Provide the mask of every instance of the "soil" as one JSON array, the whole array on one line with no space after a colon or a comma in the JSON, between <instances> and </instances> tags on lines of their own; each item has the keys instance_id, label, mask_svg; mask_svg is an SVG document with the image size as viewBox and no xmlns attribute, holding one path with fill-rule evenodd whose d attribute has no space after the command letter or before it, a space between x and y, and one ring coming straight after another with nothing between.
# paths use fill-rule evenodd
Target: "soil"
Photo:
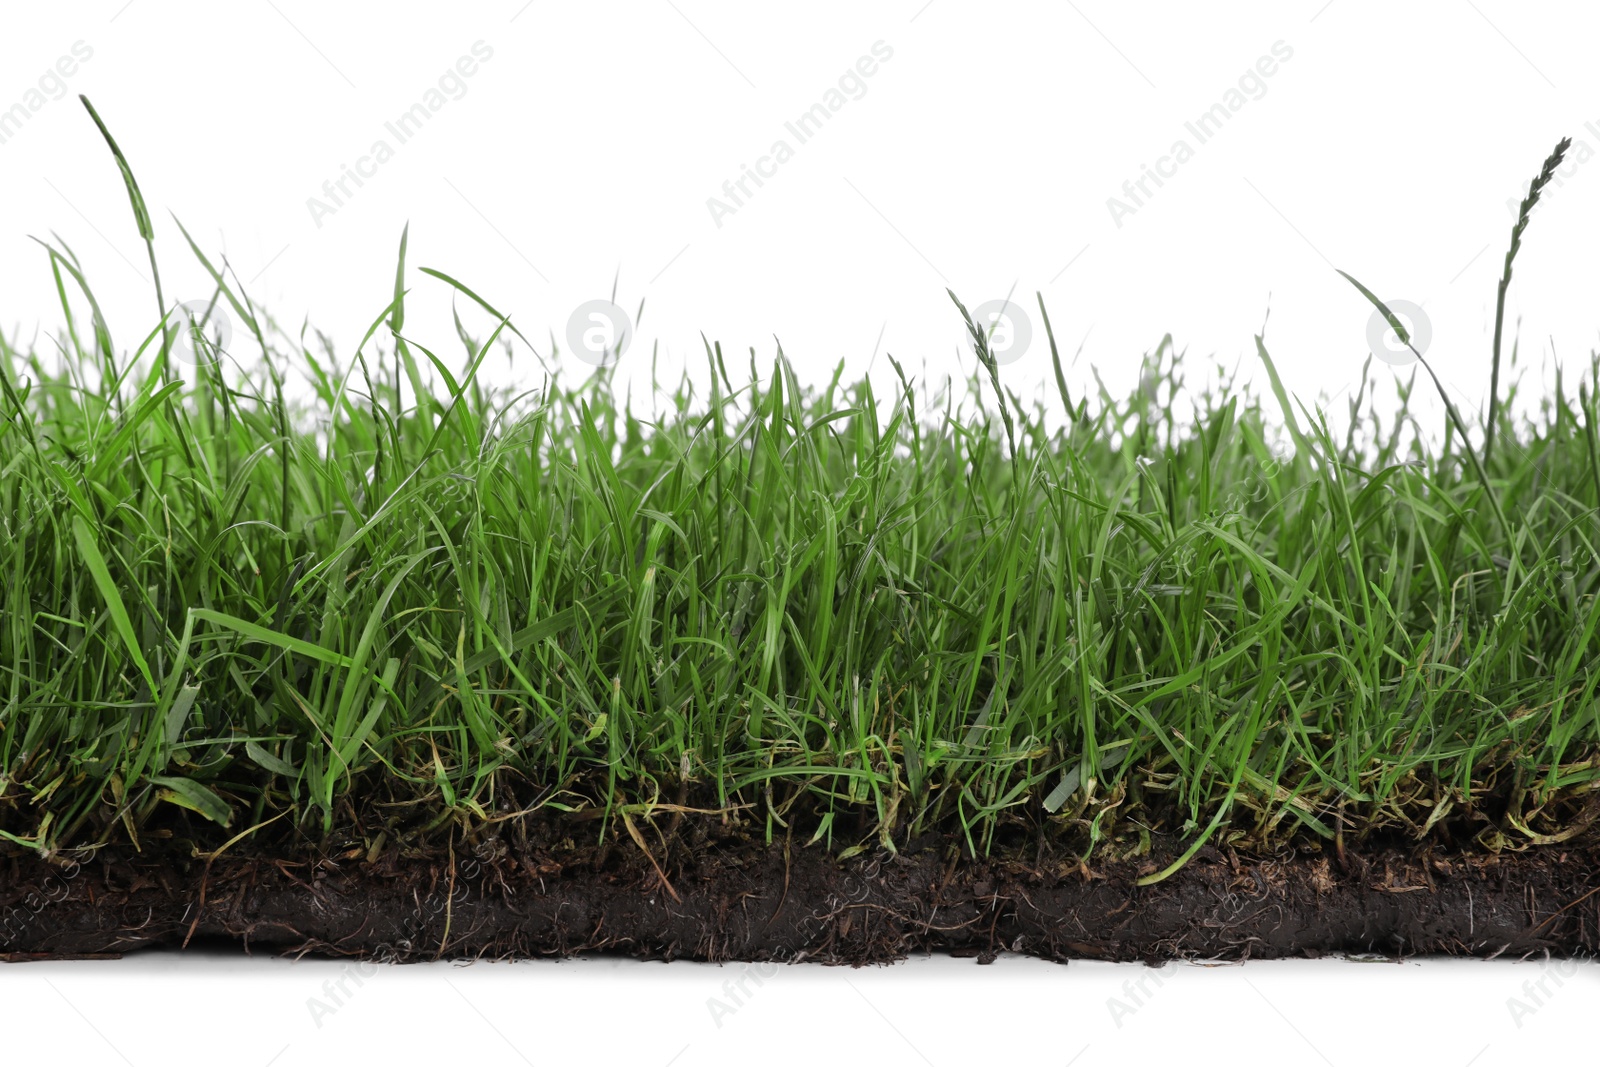
<instances>
[{"instance_id":1,"label":"soil","mask_svg":"<svg viewBox=\"0 0 1600 1067\"><path fill-rule=\"evenodd\" d=\"M400 961L464 957L519 958L608 953L655 959L819 961L862 965L936 951L988 961L1007 950L1055 960L1235 960L1344 954L1477 956L1592 956L1600 945L1600 845L1496 853L1376 844L1340 856L1316 843L1258 857L1206 848L1167 880L1143 888L1134 883L1171 857L1089 865L1035 846L1008 857L972 858L954 839L932 836L841 862L817 846L749 838L710 819L690 819L663 836L649 828L607 847L573 843L575 830L592 843L591 828L557 825L467 843L455 838L423 851L355 840L341 849L249 851L242 844L207 860L190 841L144 842L142 850L106 847L82 862L18 851L0 858L0 957L15 960L115 955L159 947L232 945L253 952L373 957Z\"/></svg>"}]
</instances>

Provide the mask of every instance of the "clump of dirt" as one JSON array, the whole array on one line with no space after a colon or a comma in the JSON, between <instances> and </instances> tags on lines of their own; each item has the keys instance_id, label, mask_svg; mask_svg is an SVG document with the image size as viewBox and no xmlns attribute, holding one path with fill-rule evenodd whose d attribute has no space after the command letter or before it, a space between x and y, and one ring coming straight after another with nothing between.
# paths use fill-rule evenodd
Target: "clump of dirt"
<instances>
[{"instance_id":1,"label":"clump of dirt","mask_svg":"<svg viewBox=\"0 0 1600 1067\"><path fill-rule=\"evenodd\" d=\"M570 825L544 825L532 833L414 850L356 845L337 850L228 851L208 859L173 842L139 851L109 847L80 862L19 852L0 860L0 957L30 959L115 955L152 947L231 944L253 951L409 960L473 957L518 958L610 953L656 959L817 961L863 965L937 951L989 960L1005 950L1056 960L1228 960L1366 953L1394 956L1590 955L1600 946L1600 848L1490 853L1372 846L1344 857L1315 843L1260 857L1205 849L1166 881L1141 888L1152 859L1085 866L1075 857L1032 848L1025 855L973 859L952 839L931 834L898 849L839 861L819 848L751 839L712 820L692 819L650 852L627 841L601 847L573 844Z\"/></svg>"}]
</instances>

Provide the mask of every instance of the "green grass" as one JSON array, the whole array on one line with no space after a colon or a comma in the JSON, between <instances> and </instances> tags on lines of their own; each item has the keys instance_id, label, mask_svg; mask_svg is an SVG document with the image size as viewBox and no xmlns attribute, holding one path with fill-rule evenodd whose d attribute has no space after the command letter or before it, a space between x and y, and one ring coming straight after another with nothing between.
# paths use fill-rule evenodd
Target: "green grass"
<instances>
[{"instance_id":1,"label":"green grass","mask_svg":"<svg viewBox=\"0 0 1600 1067\"><path fill-rule=\"evenodd\" d=\"M1582 829L1600 771L1598 362L1574 394L1561 378L1531 416L1497 404L1496 449L1480 456L1452 422L1438 448L1415 428L1405 379L1392 403L1365 375L1339 434L1322 412L1262 400L1225 377L1189 391L1169 339L1150 355L1131 395L1070 396L1051 339L1058 389L1048 404L1013 395L992 358L962 392L898 376L888 395L864 381L805 388L781 356L739 369L709 348L709 391L684 380L655 387L647 414L618 407L606 371L577 387L548 379L519 396L483 384L480 367L515 331L507 321L480 338L459 325L460 357L442 356L405 331L405 302L466 289L440 273L409 296L403 239L393 301L348 358L283 332L191 243L239 327L231 356L194 367L170 362L170 323L119 353L69 248L50 245L67 330L48 360L0 342L0 837L43 852L185 832L216 843L275 819L313 840L357 820L394 838L527 813L604 812L574 832L619 835L624 823L685 802L838 851L900 844L925 830L955 831L976 853L1045 834L1087 856L1222 839L1267 848L1300 833L1354 845L1371 833L1440 834L1485 848L1519 847Z\"/></svg>"}]
</instances>

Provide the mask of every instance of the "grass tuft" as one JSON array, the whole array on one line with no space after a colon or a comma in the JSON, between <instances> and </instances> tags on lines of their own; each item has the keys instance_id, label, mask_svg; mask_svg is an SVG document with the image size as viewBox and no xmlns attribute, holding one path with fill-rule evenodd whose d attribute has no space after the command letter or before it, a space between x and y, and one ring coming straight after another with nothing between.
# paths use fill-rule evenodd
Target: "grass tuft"
<instances>
[{"instance_id":1,"label":"grass tuft","mask_svg":"<svg viewBox=\"0 0 1600 1067\"><path fill-rule=\"evenodd\" d=\"M284 332L189 241L216 286L210 304L243 318L259 357L220 352L170 382L153 334L118 364L98 313L93 337L68 329L59 361L0 342L0 837L43 852L173 836L217 845L274 820L315 841L334 831L392 840L531 817L577 817L572 826L644 838L638 821L693 807L846 853L952 831L975 853L1050 839L1087 855L1162 853L1158 881L1206 842L1267 849L1304 835L1337 845L1382 833L1496 849L1565 840L1600 780L1600 452L1596 446L1600 361L1530 418L1492 412L1505 448L1474 453L1457 410L1443 449L1416 434L1404 383L1389 414L1365 381L1341 438L1320 409L1295 412L1258 337L1281 417L1226 375L1192 391L1168 339L1144 359L1137 388L1071 398L1051 334L1061 413L1006 392L985 336L962 310L981 361L966 389L906 376L885 396L866 380L803 386L782 354L738 385L708 341L709 393L687 378L653 386L646 414L618 404L607 373L517 393L485 384L478 368L520 333L450 274L422 270L493 317L493 332L452 360L406 334L406 234L402 233L392 299L349 355ZM62 310L95 298L65 246L49 255L82 289Z\"/></svg>"}]
</instances>

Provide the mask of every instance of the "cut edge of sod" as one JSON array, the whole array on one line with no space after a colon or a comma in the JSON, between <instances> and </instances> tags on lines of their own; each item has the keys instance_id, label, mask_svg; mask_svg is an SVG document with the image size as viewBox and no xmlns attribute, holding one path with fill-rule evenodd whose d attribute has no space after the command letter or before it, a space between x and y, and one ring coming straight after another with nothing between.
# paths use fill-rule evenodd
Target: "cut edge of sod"
<instances>
[{"instance_id":1,"label":"cut edge of sod","mask_svg":"<svg viewBox=\"0 0 1600 1067\"><path fill-rule=\"evenodd\" d=\"M446 832L455 841L536 817L640 849L688 814L847 858L943 832L972 857L1034 847L1138 865L1145 886L1169 877L1208 844L1267 851L1299 838L1345 850L1396 839L1493 853L1582 840L1600 811L1598 359L1529 419L1499 396L1501 322L1514 256L1564 139L1522 201L1500 285L1483 446L1418 351L1450 418L1440 449L1411 429L1411 381L1396 381L1398 415L1383 416L1365 365L1342 441L1319 409L1294 408L1261 335L1254 338L1280 417L1228 377L1190 394L1169 337L1148 356L1133 394L1071 397L1042 296L1038 298L1065 420L1007 389L987 334L951 292L979 359L967 399L915 379L891 356L899 387L880 399L869 380L803 387L782 353L736 388L720 345L706 343L710 388L653 382L649 416L616 405L609 368L574 388L554 376L520 396L482 383L483 360L522 334L479 293L439 269L417 268L483 308L496 325L482 340L457 318L464 372L406 332L406 230L400 240L393 295L348 361L283 330L176 225L215 285L207 313L236 315L260 356L250 368L193 329L191 377L178 377L175 310L161 301L161 323L122 361L74 252L57 237L45 246L66 321L58 368L0 336L0 671L0 839L45 857L173 845L213 858L247 840L311 844L358 823L369 851ZM127 158L84 98L118 165L154 269L157 236ZM1369 288L1343 274L1409 344L1403 323ZM283 383L298 368L315 399L292 405ZM428 388L419 352L446 391Z\"/></svg>"}]
</instances>

